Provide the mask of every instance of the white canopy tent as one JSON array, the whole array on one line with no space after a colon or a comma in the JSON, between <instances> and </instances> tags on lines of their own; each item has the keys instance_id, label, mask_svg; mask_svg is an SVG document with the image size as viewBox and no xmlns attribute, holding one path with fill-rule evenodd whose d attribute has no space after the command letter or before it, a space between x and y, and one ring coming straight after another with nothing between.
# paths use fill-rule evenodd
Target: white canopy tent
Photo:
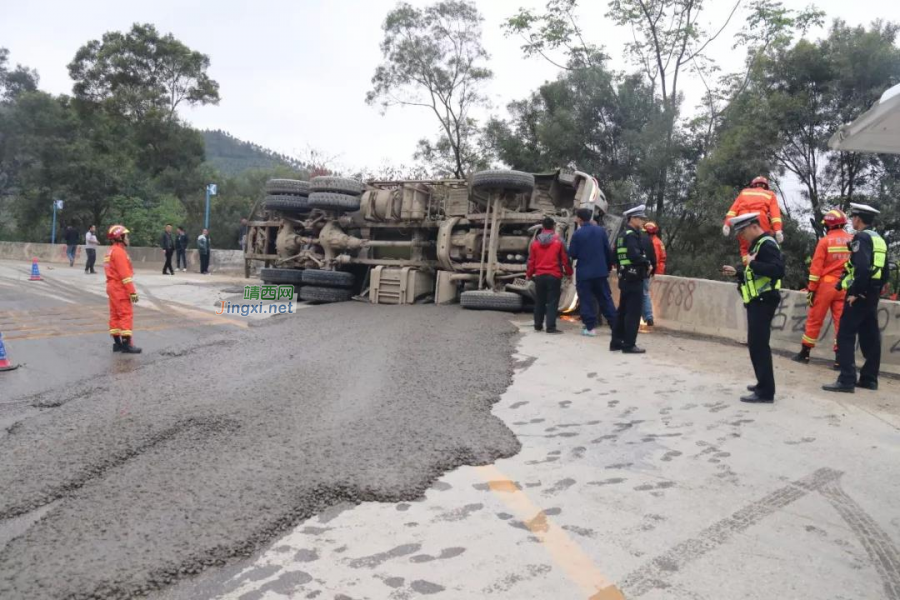
<instances>
[{"instance_id":1,"label":"white canopy tent","mask_svg":"<svg viewBox=\"0 0 900 600\"><path fill-rule=\"evenodd\" d=\"M829 147L835 150L858 152L900 154L900 84L889 89L883 94L878 103L865 113L849 124L843 125L832 137L829 141Z\"/></svg>"}]
</instances>

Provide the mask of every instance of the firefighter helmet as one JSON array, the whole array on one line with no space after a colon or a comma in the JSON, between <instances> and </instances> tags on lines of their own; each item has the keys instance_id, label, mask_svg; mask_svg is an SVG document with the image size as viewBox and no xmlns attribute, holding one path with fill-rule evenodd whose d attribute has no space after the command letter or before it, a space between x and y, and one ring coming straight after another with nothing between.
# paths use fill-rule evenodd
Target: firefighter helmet
<instances>
[{"instance_id":1,"label":"firefighter helmet","mask_svg":"<svg viewBox=\"0 0 900 600\"><path fill-rule=\"evenodd\" d=\"M644 230L649 234L655 234L659 232L659 228L655 222L649 221L644 226Z\"/></svg>"},{"instance_id":2,"label":"firefighter helmet","mask_svg":"<svg viewBox=\"0 0 900 600\"><path fill-rule=\"evenodd\" d=\"M831 209L824 216L822 223L829 229L840 227L844 227L848 221L846 214L842 211L838 209Z\"/></svg>"},{"instance_id":3,"label":"firefighter helmet","mask_svg":"<svg viewBox=\"0 0 900 600\"><path fill-rule=\"evenodd\" d=\"M122 225L115 224L111 226L108 231L107 236L108 240L116 241L121 240L123 236L130 233L130 231Z\"/></svg>"},{"instance_id":4,"label":"firefighter helmet","mask_svg":"<svg viewBox=\"0 0 900 600\"><path fill-rule=\"evenodd\" d=\"M751 183L751 187L763 186L766 190L770 189L769 181L766 177L760 176L753 179Z\"/></svg>"}]
</instances>

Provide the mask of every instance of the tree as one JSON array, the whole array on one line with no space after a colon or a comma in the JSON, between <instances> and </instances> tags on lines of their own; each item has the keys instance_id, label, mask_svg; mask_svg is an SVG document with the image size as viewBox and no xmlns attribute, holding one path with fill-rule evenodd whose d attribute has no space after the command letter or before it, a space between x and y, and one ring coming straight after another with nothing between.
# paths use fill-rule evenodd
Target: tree
<instances>
[{"instance_id":1,"label":"tree","mask_svg":"<svg viewBox=\"0 0 900 600\"><path fill-rule=\"evenodd\" d=\"M8 49L0 47L0 98L10 102L24 92L33 92L37 90L39 79L37 72L21 65L17 65L15 69L10 71L7 65L9 54Z\"/></svg>"},{"instance_id":2,"label":"tree","mask_svg":"<svg viewBox=\"0 0 900 600\"><path fill-rule=\"evenodd\" d=\"M420 147L422 158L434 157L439 164L448 157L452 173L461 179L479 162L478 129L472 113L473 109L486 103L480 87L493 75L485 65L489 57L481 42L481 24L483 20L474 4L466 0L444 0L423 9L402 2L388 14L383 24L384 38L380 46L385 61L378 66L372 79L373 87L365 99L370 104L380 104L384 110L393 105L425 107L438 119L441 133L438 142Z\"/></svg>"},{"instance_id":3,"label":"tree","mask_svg":"<svg viewBox=\"0 0 900 600\"><path fill-rule=\"evenodd\" d=\"M206 72L210 64L208 56L192 50L170 34L162 35L151 24L134 24L129 33L109 32L103 35L102 40L93 40L81 47L68 67L70 76L75 82L73 90L77 98L97 103L106 103L118 112L135 120L143 119L155 112L169 120L175 119L177 108L183 104L192 106L219 103L218 83L211 79Z\"/></svg>"}]
</instances>

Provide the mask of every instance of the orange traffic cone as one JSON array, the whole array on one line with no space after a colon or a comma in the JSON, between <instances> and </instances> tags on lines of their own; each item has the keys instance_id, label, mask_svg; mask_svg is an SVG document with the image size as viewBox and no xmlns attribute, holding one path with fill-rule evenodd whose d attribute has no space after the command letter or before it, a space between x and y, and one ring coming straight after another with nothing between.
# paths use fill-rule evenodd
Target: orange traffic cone
<instances>
[{"instance_id":1,"label":"orange traffic cone","mask_svg":"<svg viewBox=\"0 0 900 600\"><path fill-rule=\"evenodd\" d=\"M4 344L2 338L2 333L0 333L0 372L9 371L16 369L20 366L18 365L12 365L8 359Z\"/></svg>"},{"instance_id":2,"label":"orange traffic cone","mask_svg":"<svg viewBox=\"0 0 900 600\"><path fill-rule=\"evenodd\" d=\"M42 279L39 271L38 262L38 258L33 258L32 268L31 272L30 281L41 281Z\"/></svg>"}]
</instances>

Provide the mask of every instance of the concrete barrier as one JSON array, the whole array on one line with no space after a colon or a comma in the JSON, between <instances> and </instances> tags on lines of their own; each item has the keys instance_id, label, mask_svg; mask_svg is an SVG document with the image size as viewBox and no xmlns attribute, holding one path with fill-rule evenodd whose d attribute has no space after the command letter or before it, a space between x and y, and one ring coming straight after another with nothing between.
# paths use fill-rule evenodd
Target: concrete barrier
<instances>
[{"instance_id":1,"label":"concrete barrier","mask_svg":"<svg viewBox=\"0 0 900 600\"><path fill-rule=\"evenodd\" d=\"M744 306L734 283L666 276L658 276L653 279L651 291L655 324L664 329L704 335L746 343L747 326ZM774 349L795 353L799 350L806 323L807 312L806 293L797 291L783 290L781 302L772 323L772 345ZM900 376L900 302L880 301L878 313L879 326L882 334L882 354L881 371ZM812 353L812 357L833 360L832 346L834 333L830 316L822 328L817 346ZM617 288L614 275L610 280L618 303ZM858 365L862 364L862 356L858 355Z\"/></svg>"},{"instance_id":2,"label":"concrete barrier","mask_svg":"<svg viewBox=\"0 0 900 600\"><path fill-rule=\"evenodd\" d=\"M0 259L30 261L35 257L41 262L67 264L66 246L62 244L55 244L0 242ZM243 274L244 270L243 253L239 250L221 250L213 249L211 253L210 270L215 272L233 274ZM161 271L165 261L163 252L160 248L148 247L130 247L128 251L135 269L155 269ZM188 269L199 270L199 257L197 249L189 249L187 253ZM76 252L76 265L84 265L85 258L84 245L78 245ZM102 268L103 258L108 250L108 246L98 247L97 267ZM173 255L173 267L176 259Z\"/></svg>"}]
</instances>

